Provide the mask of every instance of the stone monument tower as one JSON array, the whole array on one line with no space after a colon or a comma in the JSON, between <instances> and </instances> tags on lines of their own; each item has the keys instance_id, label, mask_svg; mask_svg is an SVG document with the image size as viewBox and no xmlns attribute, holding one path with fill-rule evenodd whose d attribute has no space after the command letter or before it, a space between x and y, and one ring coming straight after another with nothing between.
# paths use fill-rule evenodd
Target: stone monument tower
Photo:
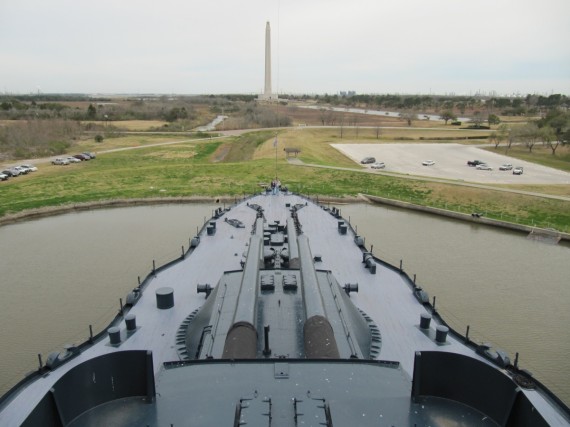
<instances>
[{"instance_id":1,"label":"stone monument tower","mask_svg":"<svg viewBox=\"0 0 570 427\"><path fill-rule=\"evenodd\" d=\"M272 94L271 75L271 32L270 23L269 20L266 24L265 39L265 77L264 92L259 97L260 100L264 100L268 101L277 99L277 95Z\"/></svg>"}]
</instances>

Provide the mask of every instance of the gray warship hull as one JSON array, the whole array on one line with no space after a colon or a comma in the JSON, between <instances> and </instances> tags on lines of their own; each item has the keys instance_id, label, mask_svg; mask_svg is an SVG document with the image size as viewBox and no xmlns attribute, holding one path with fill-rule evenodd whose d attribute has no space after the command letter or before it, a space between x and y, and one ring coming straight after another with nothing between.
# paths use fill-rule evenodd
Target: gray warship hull
<instances>
[{"instance_id":1,"label":"gray warship hull","mask_svg":"<svg viewBox=\"0 0 570 427\"><path fill-rule=\"evenodd\" d=\"M46 363L3 396L0 402L0 425L141 426L240 426L400 426L477 425L526 426L569 425L569 408L503 353L474 342L449 328L431 304L427 295L400 268L386 264L374 256L336 208L329 209L297 195L283 192L253 196L227 209L219 209L176 260L154 269L126 298L123 307L107 329L80 344L50 356Z\"/></svg>"}]
</instances>

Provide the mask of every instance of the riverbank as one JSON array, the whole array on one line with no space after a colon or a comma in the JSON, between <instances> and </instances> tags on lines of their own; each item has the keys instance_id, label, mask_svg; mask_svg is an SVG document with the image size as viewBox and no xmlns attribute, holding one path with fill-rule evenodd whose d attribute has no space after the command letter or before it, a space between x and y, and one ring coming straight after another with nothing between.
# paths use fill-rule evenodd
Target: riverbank
<instances>
[{"instance_id":1,"label":"riverbank","mask_svg":"<svg viewBox=\"0 0 570 427\"><path fill-rule=\"evenodd\" d=\"M488 218L479 215L467 214L390 199L366 194L360 194L356 197L335 197L314 195L310 197L320 203L348 204L353 203L377 203L457 219L464 221L512 230L536 236L541 239L570 242L570 233L551 230ZM71 212L120 207L174 204L205 203L216 203L231 204L236 202L238 198L227 195L218 197L200 196L148 198L118 199L45 207L23 211L0 218L0 226L13 223L63 214Z\"/></svg>"},{"instance_id":2,"label":"riverbank","mask_svg":"<svg viewBox=\"0 0 570 427\"><path fill-rule=\"evenodd\" d=\"M84 211L91 210L134 206L155 205L175 204L198 203L234 203L236 199L230 196L210 197L189 196L189 197L138 198L134 199L118 199L79 203L54 206L49 206L35 209L25 210L14 214L10 214L0 218L0 226L13 223L63 214L76 211Z\"/></svg>"},{"instance_id":3,"label":"riverbank","mask_svg":"<svg viewBox=\"0 0 570 427\"><path fill-rule=\"evenodd\" d=\"M168 204L213 203L232 204L237 202L238 198L229 195L214 197L206 196L170 197L139 198L127 199L117 199L78 203L55 206L50 206L34 209L25 210L14 214L10 214L0 218L0 226L9 224L63 214L76 211L85 211L90 210L136 206L164 205ZM369 202L365 197L351 197L337 198L325 196L317 196L317 200L324 203L336 203L343 204L365 202Z\"/></svg>"},{"instance_id":4,"label":"riverbank","mask_svg":"<svg viewBox=\"0 0 570 427\"><path fill-rule=\"evenodd\" d=\"M476 213L470 214L466 214L439 208L429 207L381 197L363 194L363 199L367 199L371 202L424 212L470 222L478 224L482 224L496 227L503 228L534 235L557 241L560 240L570 242L570 233L566 233L555 230L552 230L504 221L488 218Z\"/></svg>"}]
</instances>

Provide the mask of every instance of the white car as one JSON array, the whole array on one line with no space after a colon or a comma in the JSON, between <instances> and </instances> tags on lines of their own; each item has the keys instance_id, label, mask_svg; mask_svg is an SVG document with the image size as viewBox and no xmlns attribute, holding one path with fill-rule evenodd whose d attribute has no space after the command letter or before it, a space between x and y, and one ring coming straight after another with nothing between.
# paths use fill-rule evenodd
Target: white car
<instances>
[{"instance_id":1,"label":"white car","mask_svg":"<svg viewBox=\"0 0 570 427\"><path fill-rule=\"evenodd\" d=\"M383 162L376 162L371 165L372 170L373 169L381 169L385 168L385 163Z\"/></svg>"},{"instance_id":2,"label":"white car","mask_svg":"<svg viewBox=\"0 0 570 427\"><path fill-rule=\"evenodd\" d=\"M485 170L492 171L493 169L493 168L486 164L480 164L476 166L476 169L481 170Z\"/></svg>"},{"instance_id":3,"label":"white car","mask_svg":"<svg viewBox=\"0 0 570 427\"><path fill-rule=\"evenodd\" d=\"M70 163L80 163L81 161L81 160L75 157L67 157L66 160Z\"/></svg>"},{"instance_id":4,"label":"white car","mask_svg":"<svg viewBox=\"0 0 570 427\"><path fill-rule=\"evenodd\" d=\"M69 161L67 159L61 158L57 158L51 161L53 162L50 162L54 165L69 165Z\"/></svg>"},{"instance_id":5,"label":"white car","mask_svg":"<svg viewBox=\"0 0 570 427\"><path fill-rule=\"evenodd\" d=\"M511 164L504 164L499 167L499 170L504 171L511 170L513 169L513 165Z\"/></svg>"},{"instance_id":6,"label":"white car","mask_svg":"<svg viewBox=\"0 0 570 427\"><path fill-rule=\"evenodd\" d=\"M422 162L422 165L427 166L431 166L435 165L435 161L431 160L427 160Z\"/></svg>"},{"instance_id":7,"label":"white car","mask_svg":"<svg viewBox=\"0 0 570 427\"><path fill-rule=\"evenodd\" d=\"M34 166L30 164L22 164L21 167L25 168L32 172L34 172L38 170L37 167Z\"/></svg>"},{"instance_id":8,"label":"white car","mask_svg":"<svg viewBox=\"0 0 570 427\"><path fill-rule=\"evenodd\" d=\"M31 171L29 169L21 166L16 166L13 168L19 171L21 175L27 174Z\"/></svg>"},{"instance_id":9,"label":"white car","mask_svg":"<svg viewBox=\"0 0 570 427\"><path fill-rule=\"evenodd\" d=\"M512 173L514 174L512 175L522 175L523 173L523 167L518 167L514 168Z\"/></svg>"},{"instance_id":10,"label":"white car","mask_svg":"<svg viewBox=\"0 0 570 427\"><path fill-rule=\"evenodd\" d=\"M9 176L4 174L0 173L0 181L3 181L8 180Z\"/></svg>"}]
</instances>

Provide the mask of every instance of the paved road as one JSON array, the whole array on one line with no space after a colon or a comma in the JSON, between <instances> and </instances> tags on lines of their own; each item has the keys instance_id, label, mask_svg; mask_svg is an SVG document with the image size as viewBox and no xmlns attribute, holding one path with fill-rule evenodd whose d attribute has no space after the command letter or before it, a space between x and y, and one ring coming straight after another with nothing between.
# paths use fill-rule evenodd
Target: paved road
<instances>
[{"instance_id":1,"label":"paved road","mask_svg":"<svg viewBox=\"0 0 570 427\"><path fill-rule=\"evenodd\" d=\"M405 175L400 174L383 170L376 170L368 168L353 168L328 166L313 164L308 164L297 158L291 158L287 161L293 165L318 168L342 170L354 172L366 173L370 173L395 177L405 179L429 182L434 182L490 190L502 192L518 194L570 202L570 197L554 195L518 190L503 188L481 184L465 182L459 182L455 180L440 178L432 178L423 176Z\"/></svg>"}]
</instances>

